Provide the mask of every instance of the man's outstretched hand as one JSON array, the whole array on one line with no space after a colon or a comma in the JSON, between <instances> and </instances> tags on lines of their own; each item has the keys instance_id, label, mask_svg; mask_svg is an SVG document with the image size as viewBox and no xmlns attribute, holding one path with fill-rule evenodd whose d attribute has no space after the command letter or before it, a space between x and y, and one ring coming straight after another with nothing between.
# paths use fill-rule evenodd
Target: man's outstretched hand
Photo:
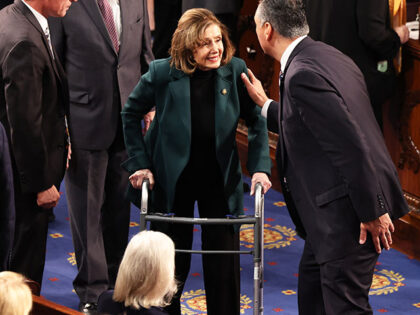
<instances>
[{"instance_id":1,"label":"man's outstretched hand","mask_svg":"<svg viewBox=\"0 0 420 315\"><path fill-rule=\"evenodd\" d=\"M254 75L250 69L248 69L248 71L249 79L245 73L241 74L242 81L243 81L250 97L258 106L263 107L263 106L268 99L268 98L261 83Z\"/></svg>"}]
</instances>

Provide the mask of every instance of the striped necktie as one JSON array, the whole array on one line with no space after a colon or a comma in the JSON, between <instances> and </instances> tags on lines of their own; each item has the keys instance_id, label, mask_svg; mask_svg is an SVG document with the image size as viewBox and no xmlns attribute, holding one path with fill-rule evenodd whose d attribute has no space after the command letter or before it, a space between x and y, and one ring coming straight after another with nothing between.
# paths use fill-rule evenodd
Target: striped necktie
<instances>
[{"instance_id":1,"label":"striped necktie","mask_svg":"<svg viewBox=\"0 0 420 315\"><path fill-rule=\"evenodd\" d=\"M119 52L119 45L117 33L115 23L114 21L112 9L108 1L109 0L98 0L98 5L100 10L103 17L104 22L109 34L111 40L117 53Z\"/></svg>"}]
</instances>

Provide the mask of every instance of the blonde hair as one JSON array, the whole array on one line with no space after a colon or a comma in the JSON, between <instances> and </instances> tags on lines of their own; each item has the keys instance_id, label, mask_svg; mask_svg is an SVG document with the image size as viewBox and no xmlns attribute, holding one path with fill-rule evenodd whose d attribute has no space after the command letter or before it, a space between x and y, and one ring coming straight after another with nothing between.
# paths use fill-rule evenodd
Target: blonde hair
<instances>
[{"instance_id":1,"label":"blonde hair","mask_svg":"<svg viewBox=\"0 0 420 315\"><path fill-rule=\"evenodd\" d=\"M135 309L144 308L149 308L152 306L158 306L162 307L168 305L177 290L177 287L174 274L175 270L175 251L173 241L166 235L160 232L148 231L144 231L135 235L128 244L118 271L113 298L116 302L124 302L125 307L131 307Z\"/></svg>"},{"instance_id":2,"label":"blonde hair","mask_svg":"<svg viewBox=\"0 0 420 315\"><path fill-rule=\"evenodd\" d=\"M197 64L193 57L193 52L203 41L203 37L206 29L213 24L217 25L221 31L224 49L221 62L221 66L230 62L235 51L235 49L231 41L230 41L227 28L221 23L211 11L201 8L194 8L186 11L179 20L177 28L174 33L172 39L171 47L169 52L172 58L170 62L173 67L187 74L191 74L197 69Z\"/></svg>"},{"instance_id":3,"label":"blonde hair","mask_svg":"<svg viewBox=\"0 0 420 315\"><path fill-rule=\"evenodd\" d=\"M28 286L25 282L25 277L17 273L9 271L0 272L0 314L5 315L28 315L32 307L32 295L30 290Z\"/></svg>"}]
</instances>

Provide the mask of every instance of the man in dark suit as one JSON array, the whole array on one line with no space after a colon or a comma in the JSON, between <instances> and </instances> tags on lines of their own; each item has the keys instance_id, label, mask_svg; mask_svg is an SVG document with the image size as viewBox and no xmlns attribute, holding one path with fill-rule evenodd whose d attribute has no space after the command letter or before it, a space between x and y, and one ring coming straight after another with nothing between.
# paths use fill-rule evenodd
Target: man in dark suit
<instances>
[{"instance_id":1,"label":"man in dark suit","mask_svg":"<svg viewBox=\"0 0 420 315\"><path fill-rule=\"evenodd\" d=\"M64 173L67 153L67 141L65 123L65 115L68 108L68 91L64 72L55 56L50 43L47 16L63 17L74 0L58 0L54 1L44 0L18 0L0 12L0 120L4 125L9 140L13 170L16 216L16 224L10 265L10 269L23 274L41 284L44 266L48 223L46 209L56 206L60 197L58 189Z\"/></svg>"},{"instance_id":2,"label":"man in dark suit","mask_svg":"<svg viewBox=\"0 0 420 315\"><path fill-rule=\"evenodd\" d=\"M8 269L8 266L13 240L15 221L15 206L14 202L13 179L12 167L10 157L7 135L3 126L0 121L0 201L0 272Z\"/></svg>"},{"instance_id":3,"label":"man in dark suit","mask_svg":"<svg viewBox=\"0 0 420 315\"><path fill-rule=\"evenodd\" d=\"M390 28L389 0L349 0L345 1L325 0L304 0L307 19L310 29L309 36L315 40L320 40L336 48L351 58L360 69L364 76L372 105L378 123L382 127L382 105L393 93L395 82L395 71L393 65L393 59L397 54L401 45L408 41L409 35L408 28L404 25Z\"/></svg>"},{"instance_id":4,"label":"man in dark suit","mask_svg":"<svg viewBox=\"0 0 420 315\"><path fill-rule=\"evenodd\" d=\"M8 5L13 3L13 0L2 0L2 2L0 4L0 10L7 6L8 6Z\"/></svg>"},{"instance_id":5,"label":"man in dark suit","mask_svg":"<svg viewBox=\"0 0 420 315\"><path fill-rule=\"evenodd\" d=\"M257 36L264 52L281 62L280 91L280 103L268 100L260 83L250 71L251 80L243 79L250 94L256 103L263 107L261 115L266 115L268 128L280 135L276 154L279 177L283 179L282 188L289 211L299 233L306 241L299 268L298 299L300 314L373 314L367 298L376 262L382 246L389 250L394 229L391 219L398 218L409 211L402 193L395 168L389 156L373 113L362 74L355 64L346 56L334 48L323 43L314 41L305 35L309 32L301 0L264 0L259 4L255 17Z\"/></svg>"},{"instance_id":6,"label":"man in dark suit","mask_svg":"<svg viewBox=\"0 0 420 315\"><path fill-rule=\"evenodd\" d=\"M65 183L70 215L70 221L78 269L78 273L73 283L80 300L80 310L87 313L95 311L97 299L101 293L114 285L118 268L128 241L129 218L130 202L124 198L128 183L128 174L119 165L127 159L122 132L120 112L129 95L139 80L142 72L147 71L149 62L153 59L146 0L81 0L72 7L65 18L51 20L52 40L68 76L70 96L70 121L72 145L72 158L65 179Z\"/></svg>"}]
</instances>

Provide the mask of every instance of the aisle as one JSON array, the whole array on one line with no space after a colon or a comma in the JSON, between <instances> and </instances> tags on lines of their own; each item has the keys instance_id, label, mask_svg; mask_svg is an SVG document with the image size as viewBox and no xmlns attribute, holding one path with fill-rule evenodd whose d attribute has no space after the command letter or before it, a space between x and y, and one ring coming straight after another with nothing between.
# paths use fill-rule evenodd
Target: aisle
<instances>
[{"instance_id":1,"label":"aisle","mask_svg":"<svg viewBox=\"0 0 420 315\"><path fill-rule=\"evenodd\" d=\"M295 235L294 226L289 217L281 194L271 189L265 197L265 263L264 314L275 314L292 315L297 314L297 273L300 254L303 248L303 241ZM395 250L391 249L380 256L377 266L371 291L371 303L375 314L420 314L420 261L412 260ZM76 265L69 226L65 195L64 195L55 211L56 221L50 224L47 252L47 257L41 294L52 301L77 309L78 299L72 288L72 281L76 273ZM201 256L193 255L191 271L185 287L183 298L183 315L205 314L205 296L201 263ZM241 255L241 314L252 314L253 286L253 271L252 256ZM241 230L241 245L244 249L252 245L253 241L252 229L244 225ZM131 213L130 232L131 236L138 232L139 213L137 208L133 207ZM245 199L245 212L250 215L253 211L253 198L246 194ZM194 248L198 249L200 245L200 227L195 228ZM244 180L249 182L248 178Z\"/></svg>"}]
</instances>

